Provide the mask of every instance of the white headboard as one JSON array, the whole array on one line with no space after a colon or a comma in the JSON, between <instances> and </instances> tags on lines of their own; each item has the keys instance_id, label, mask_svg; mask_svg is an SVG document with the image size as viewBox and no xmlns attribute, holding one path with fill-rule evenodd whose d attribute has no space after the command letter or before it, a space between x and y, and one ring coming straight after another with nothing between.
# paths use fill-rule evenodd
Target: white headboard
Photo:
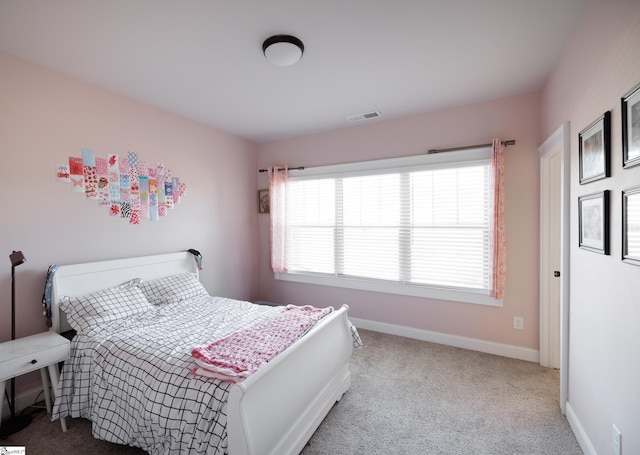
<instances>
[{"instance_id":1,"label":"white headboard","mask_svg":"<svg viewBox=\"0 0 640 455\"><path fill-rule=\"evenodd\" d=\"M133 278L140 278L145 280L189 272L198 274L198 267L194 256L189 252L174 253L130 258L97 262L59 266L53 278L53 282L51 299L52 303L52 330L60 333L71 329L67 322L64 314L59 307L60 298L64 296L72 297L82 295L115 286Z\"/></svg>"}]
</instances>

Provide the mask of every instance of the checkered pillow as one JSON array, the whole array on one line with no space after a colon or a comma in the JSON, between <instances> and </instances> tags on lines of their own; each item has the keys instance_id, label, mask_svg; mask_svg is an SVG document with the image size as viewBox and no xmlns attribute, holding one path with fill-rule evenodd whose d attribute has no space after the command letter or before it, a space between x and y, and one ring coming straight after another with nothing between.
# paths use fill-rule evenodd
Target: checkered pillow
<instances>
[{"instance_id":1,"label":"checkered pillow","mask_svg":"<svg viewBox=\"0 0 640 455\"><path fill-rule=\"evenodd\" d=\"M71 327L78 332L83 332L98 324L132 316L148 310L152 307L139 287L140 279L134 279L117 286L82 296L72 297L63 297L60 303L60 308L65 312L67 320Z\"/></svg>"},{"instance_id":2,"label":"checkered pillow","mask_svg":"<svg viewBox=\"0 0 640 455\"><path fill-rule=\"evenodd\" d=\"M141 282L139 286L142 290L149 301L155 305L170 303L175 303L201 296L205 296L209 294L194 273L184 273Z\"/></svg>"}]
</instances>

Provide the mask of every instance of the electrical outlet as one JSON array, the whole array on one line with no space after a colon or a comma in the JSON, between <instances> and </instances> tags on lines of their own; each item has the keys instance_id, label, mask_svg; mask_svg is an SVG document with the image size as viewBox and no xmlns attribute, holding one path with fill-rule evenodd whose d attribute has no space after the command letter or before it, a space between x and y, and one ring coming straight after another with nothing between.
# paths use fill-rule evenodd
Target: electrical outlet
<instances>
[{"instance_id":1,"label":"electrical outlet","mask_svg":"<svg viewBox=\"0 0 640 455\"><path fill-rule=\"evenodd\" d=\"M615 424L613 424L612 427L612 443L613 451L614 455L621 455L622 453L622 446L621 448L622 438L621 433L619 429L617 428Z\"/></svg>"},{"instance_id":2,"label":"electrical outlet","mask_svg":"<svg viewBox=\"0 0 640 455\"><path fill-rule=\"evenodd\" d=\"M513 328L519 330L524 330L524 318L522 317L513 316Z\"/></svg>"}]
</instances>

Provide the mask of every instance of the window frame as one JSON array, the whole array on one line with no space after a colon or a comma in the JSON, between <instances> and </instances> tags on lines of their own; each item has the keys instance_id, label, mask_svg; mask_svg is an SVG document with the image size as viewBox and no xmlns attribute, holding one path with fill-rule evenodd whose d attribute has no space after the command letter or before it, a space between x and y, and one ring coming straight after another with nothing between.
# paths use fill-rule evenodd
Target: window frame
<instances>
[{"instance_id":1,"label":"window frame","mask_svg":"<svg viewBox=\"0 0 640 455\"><path fill-rule=\"evenodd\" d=\"M416 171L420 169L434 169L448 167L457 163L464 166L490 163L492 151L491 147L480 148L443 153L429 154L405 157L323 166L290 171L293 178L297 177L314 178L333 178L360 175L366 175L377 171L389 173L407 171ZM444 288L432 285L393 283L380 280L328 276L311 273L289 272L274 273L275 280L336 287L419 297L500 307L504 305L502 299L496 299L481 291Z\"/></svg>"}]
</instances>

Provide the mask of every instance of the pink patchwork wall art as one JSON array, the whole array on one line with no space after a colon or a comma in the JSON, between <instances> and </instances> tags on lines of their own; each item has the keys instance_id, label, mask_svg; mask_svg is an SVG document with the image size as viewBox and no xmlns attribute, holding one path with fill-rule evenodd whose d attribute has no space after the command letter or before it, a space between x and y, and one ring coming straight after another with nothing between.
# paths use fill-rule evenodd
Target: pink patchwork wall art
<instances>
[{"instance_id":1,"label":"pink patchwork wall art","mask_svg":"<svg viewBox=\"0 0 640 455\"><path fill-rule=\"evenodd\" d=\"M63 183L70 183L72 192L84 193L87 199L95 200L99 205L107 207L108 215L125 219L131 224L140 224L142 220L158 221L167 215L167 209L173 209L186 195L186 184L172 174L165 166L163 162L150 163L140 160L136 152L129 151L126 155L109 154L104 158L96 157L93 149L83 148L79 157L69 157L68 164L56 164L56 181Z\"/></svg>"}]
</instances>

